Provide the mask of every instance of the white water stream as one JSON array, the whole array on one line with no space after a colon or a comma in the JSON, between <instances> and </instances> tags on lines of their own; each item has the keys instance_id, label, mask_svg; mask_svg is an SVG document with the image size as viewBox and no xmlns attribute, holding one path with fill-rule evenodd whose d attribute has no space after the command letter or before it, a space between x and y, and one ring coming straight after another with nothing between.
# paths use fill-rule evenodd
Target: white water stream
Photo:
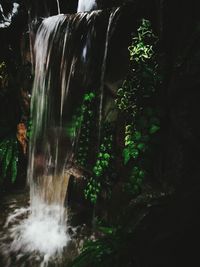
<instances>
[{"instance_id":1,"label":"white water stream","mask_svg":"<svg viewBox=\"0 0 200 267\"><path fill-rule=\"evenodd\" d=\"M84 12L93 10L97 9L97 5L95 0L79 0L78 5L77 12Z\"/></svg>"},{"instance_id":2,"label":"white water stream","mask_svg":"<svg viewBox=\"0 0 200 267\"><path fill-rule=\"evenodd\" d=\"M54 262L55 267L62 260L63 252L70 244L72 239L69 233L68 213L65 205L67 194L68 183L71 175L68 167L68 163L72 155L69 141L63 125L63 119L68 103L68 96L70 85L75 69L77 57L73 49L77 38L73 38L73 31L84 23L90 26L92 16L98 17L100 13L94 11L89 14L83 13L76 14L75 16L59 15L44 19L37 32L34 49L35 75L32 94L31 112L33 127L29 149L28 177L30 188L30 207L20 208L16 208L10 213L4 226L5 235L0 236L1 243L0 247L5 255L6 260L3 267L13 267L48 266L48 264ZM102 116L103 110L103 102L104 82L111 29L119 9L109 15L107 30L105 38L105 48L102 61L100 83L100 101L99 130L101 127ZM78 12L89 11L96 8L96 1L79 1ZM88 34L82 50L82 56L85 61L89 54L90 46L90 34ZM12 254L19 263L17 265L13 264L12 259ZM60 12L59 1L57 1L58 5L58 13ZM91 34L96 34L92 29ZM34 260L37 264L30 263ZM22 264L19 262L23 258Z\"/></svg>"}]
</instances>

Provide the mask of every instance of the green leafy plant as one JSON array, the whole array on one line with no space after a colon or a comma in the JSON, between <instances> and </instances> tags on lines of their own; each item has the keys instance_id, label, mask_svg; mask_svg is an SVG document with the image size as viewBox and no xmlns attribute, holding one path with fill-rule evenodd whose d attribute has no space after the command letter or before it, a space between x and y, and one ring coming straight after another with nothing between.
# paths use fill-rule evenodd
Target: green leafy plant
<instances>
[{"instance_id":1,"label":"green leafy plant","mask_svg":"<svg viewBox=\"0 0 200 267\"><path fill-rule=\"evenodd\" d=\"M17 175L18 155L18 146L17 139L13 137L5 139L4 140L0 142L0 182L3 183L3 181L7 178L11 179L11 182L14 183L16 179Z\"/></svg>"},{"instance_id":2,"label":"green leafy plant","mask_svg":"<svg viewBox=\"0 0 200 267\"><path fill-rule=\"evenodd\" d=\"M103 126L104 132L101 143L99 147L91 146L96 139L95 124L95 106L96 96L93 92L89 92L83 95L83 101L81 106L73 117L71 124L67 128L67 132L72 138L76 136L76 149L75 154L76 162L85 168L91 169L93 174L92 177L88 177L87 183L86 187L84 191L85 198L89 200L94 204L96 203L98 196L102 190L102 186L109 184L108 174L108 170L110 165L111 160L113 156L111 152L112 150L113 136L110 132L110 128L106 125ZM94 158L94 153L96 153L96 149L99 149L97 154Z\"/></svg>"},{"instance_id":3,"label":"green leafy plant","mask_svg":"<svg viewBox=\"0 0 200 267\"><path fill-rule=\"evenodd\" d=\"M83 97L83 102L80 108L77 109L75 113L72 117L71 123L68 125L67 126L67 132L70 137L73 138L76 136L78 131L82 129L80 128L83 127L83 123L89 124L86 122L93 117L93 106L95 98L96 97L94 92L87 92L89 93L85 93Z\"/></svg>"},{"instance_id":4,"label":"green leafy plant","mask_svg":"<svg viewBox=\"0 0 200 267\"><path fill-rule=\"evenodd\" d=\"M137 30L137 36L133 38L133 42L132 42L131 46L128 47L130 54L130 58L131 62L132 60L137 62L146 61L147 59L151 59L154 54L153 46L154 44L155 39L157 39L153 32L151 28L151 24L149 20L147 20L143 19L141 25ZM151 41L152 39L152 43Z\"/></svg>"},{"instance_id":5,"label":"green leafy plant","mask_svg":"<svg viewBox=\"0 0 200 267\"><path fill-rule=\"evenodd\" d=\"M101 183L98 181L94 179L96 178L92 177L88 179L87 185L84 191L85 198L90 200L91 202L91 203L95 204L97 201L97 199L101 189Z\"/></svg>"},{"instance_id":6,"label":"green leafy plant","mask_svg":"<svg viewBox=\"0 0 200 267\"><path fill-rule=\"evenodd\" d=\"M138 254L137 251L141 244L140 236L137 231L139 228L139 233L147 231L142 223L144 222L146 227L146 216L148 216L149 210L155 201L152 193L150 194L142 192L142 186L145 178L148 174L149 170L146 163L148 162L151 156L151 150L153 146L153 138L160 129L159 109L156 102L157 90L160 80L155 50L157 39L153 33L149 21L143 19L140 26L132 40L132 44L129 48L130 56L130 69L126 78L122 85L118 90L117 94L116 105L120 113L125 117L124 136L124 143L122 151L124 175L128 174L127 181L124 187L126 196L128 192L131 196L130 200L124 208L118 219L113 223L114 227L102 227L99 236L97 240L85 242L80 254L73 262L70 267L89 267L93 266L102 267L108 267L113 266L117 267L140 266L140 258L137 263ZM95 204L101 192L103 183L105 181L110 169L114 155L112 148L113 144L114 135L112 135L111 143L109 148L103 137L95 164L93 168L93 177L89 179L87 187L85 191L86 196L91 202Z\"/></svg>"},{"instance_id":7,"label":"green leafy plant","mask_svg":"<svg viewBox=\"0 0 200 267\"><path fill-rule=\"evenodd\" d=\"M136 256L135 243L133 240L134 233L132 227L127 229L117 226L119 227L102 227L98 228L100 237L96 240L89 240L84 243L83 247L79 256L71 263L70 267L90 267L94 266L101 267L108 267L112 266L119 267L135 266L134 261Z\"/></svg>"},{"instance_id":8,"label":"green leafy plant","mask_svg":"<svg viewBox=\"0 0 200 267\"><path fill-rule=\"evenodd\" d=\"M113 138L112 134L103 137L99 150L95 164L93 168L93 177L90 178L87 184L87 186L84 192L85 194L85 198L90 200L93 204L95 204L100 193L103 184L105 184L108 179L106 179L106 175L108 170L110 166L110 163L113 157L112 152L112 148Z\"/></svg>"},{"instance_id":9,"label":"green leafy plant","mask_svg":"<svg viewBox=\"0 0 200 267\"><path fill-rule=\"evenodd\" d=\"M89 149L91 142L91 137L92 129L94 121L94 116L95 96L96 98L95 93L91 92L84 94L83 98L83 102L75 117L74 118L73 130L72 131L77 134L78 138L77 139L78 141L76 153L76 159L77 163L84 167L88 167L90 165L89 162L89 155L90 157Z\"/></svg>"},{"instance_id":10,"label":"green leafy plant","mask_svg":"<svg viewBox=\"0 0 200 267\"><path fill-rule=\"evenodd\" d=\"M125 133L123 155L125 166L131 160L134 167L130 174L129 182L126 187L131 193L131 187L134 195L138 194L142 185L142 181L145 177L144 164L140 163L145 161L145 154L149 149L149 145L151 141L151 136L156 133L160 128L159 111L155 102L156 100L156 88L160 81L155 51L154 50L157 42L157 38L153 33L150 22L147 20L143 19L135 37L132 38L132 43L129 47L130 59L130 69L126 79L123 83L121 88L118 89L116 103L117 107L121 112L125 113L126 119ZM142 173L139 178L138 173Z\"/></svg>"},{"instance_id":11,"label":"green leafy plant","mask_svg":"<svg viewBox=\"0 0 200 267\"><path fill-rule=\"evenodd\" d=\"M98 224L96 230L98 232L99 238L97 241L94 237L85 241L82 248L81 249L81 253L73 262L70 266L71 267L76 267L103 266L112 266L110 265L112 262L113 258L113 254L117 251L120 246L120 244L118 244L119 236L118 237L119 230L117 227L111 226L104 226L103 227L102 222L98 222Z\"/></svg>"},{"instance_id":12,"label":"green leafy plant","mask_svg":"<svg viewBox=\"0 0 200 267\"><path fill-rule=\"evenodd\" d=\"M87 240L84 244L79 255L74 260L69 267L91 267L95 266L100 267L108 267L112 266L119 267L140 266L141 253L137 253L141 250L141 236L143 239L148 231L149 226L147 222L152 222L152 217L151 210L154 205L154 209L158 205L165 204L170 194L163 193L159 193L154 193L141 195L136 201L129 204L122 212L119 217L120 219L115 221L114 225L110 226L103 226L100 224L97 229L98 233L98 238L95 240Z\"/></svg>"}]
</instances>

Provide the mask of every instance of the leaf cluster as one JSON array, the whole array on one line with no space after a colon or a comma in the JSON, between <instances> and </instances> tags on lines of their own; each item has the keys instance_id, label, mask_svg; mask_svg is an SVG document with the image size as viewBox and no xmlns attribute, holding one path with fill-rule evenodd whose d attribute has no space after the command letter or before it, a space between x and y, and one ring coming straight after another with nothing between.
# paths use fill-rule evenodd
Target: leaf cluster
<instances>
[{"instance_id":1,"label":"leaf cluster","mask_svg":"<svg viewBox=\"0 0 200 267\"><path fill-rule=\"evenodd\" d=\"M93 177L90 178L88 183L84 192L85 194L85 198L90 200L93 204L95 204L102 188L102 186L105 182L106 172L107 174L110 164L112 157L113 159L112 150L112 146L113 138L112 134L107 136L107 135L103 137L99 150L95 164L93 168Z\"/></svg>"},{"instance_id":2,"label":"leaf cluster","mask_svg":"<svg viewBox=\"0 0 200 267\"><path fill-rule=\"evenodd\" d=\"M4 180L8 178L10 179L13 184L16 180L17 175L18 155L18 146L17 139L13 137L9 138L7 138L0 142L0 181L2 184Z\"/></svg>"},{"instance_id":3,"label":"leaf cluster","mask_svg":"<svg viewBox=\"0 0 200 267\"><path fill-rule=\"evenodd\" d=\"M160 128L159 113L155 105L156 89L159 82L158 68L156 56L154 50L157 42L157 38L152 31L150 21L143 19L140 26L137 31L136 36L132 38L132 43L129 47L130 59L130 69L126 79L123 83L121 88L118 89L116 103L117 106L121 112L125 113L126 120L123 155L125 165L131 160L134 167L130 174L129 181L126 187L133 195L137 195L140 191L145 174L144 168L145 156L149 148L151 140L151 136L157 132ZM138 173L142 173L142 176L139 177ZM137 168L138 172L135 171Z\"/></svg>"}]
</instances>

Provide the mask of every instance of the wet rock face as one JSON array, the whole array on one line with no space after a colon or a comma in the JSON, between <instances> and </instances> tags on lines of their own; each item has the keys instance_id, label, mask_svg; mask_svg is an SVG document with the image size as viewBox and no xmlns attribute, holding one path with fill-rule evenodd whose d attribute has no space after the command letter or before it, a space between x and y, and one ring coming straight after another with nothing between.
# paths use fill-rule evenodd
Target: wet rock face
<instances>
[{"instance_id":1,"label":"wet rock face","mask_svg":"<svg viewBox=\"0 0 200 267\"><path fill-rule=\"evenodd\" d=\"M60 13L63 14L71 14L76 12L78 4L78 0L68 0L67 2L64 0L58 0L60 1L54 0L42 0L44 1L36 0L32 0L27 3L24 1L25 4L30 11L31 18L40 17L46 17L59 14L58 13L58 9L60 8ZM58 6L59 3L59 8Z\"/></svg>"},{"instance_id":2,"label":"wet rock face","mask_svg":"<svg viewBox=\"0 0 200 267\"><path fill-rule=\"evenodd\" d=\"M124 4L126 4L132 2L136 2L133 0L108 0L110 1L104 0L97 0L97 4L100 9L103 8L103 9L106 8L110 8L120 6Z\"/></svg>"},{"instance_id":3,"label":"wet rock face","mask_svg":"<svg viewBox=\"0 0 200 267\"><path fill-rule=\"evenodd\" d=\"M20 4L16 1L1 1L0 6L0 37L1 43L0 56L0 60L8 60L6 61L13 59L14 61L18 58L20 58L20 52L19 48L20 44L20 39L23 31L26 29L27 25L27 13L23 4L20 3Z\"/></svg>"},{"instance_id":4,"label":"wet rock face","mask_svg":"<svg viewBox=\"0 0 200 267\"><path fill-rule=\"evenodd\" d=\"M162 33L161 38L163 51L165 59L164 70L165 80L163 86L163 97L162 102L165 108L166 118L163 122L164 126L163 143L164 147L163 156L165 157L164 161L163 181L165 179L179 190L183 190L187 191L195 185L199 187L198 174L200 170L197 158L200 151L199 141L200 129L198 121L200 110L198 102L200 95L198 88L200 81L198 71L200 63L199 44L200 44L199 17L196 11L197 7L197 0L191 6L184 3L181 8L176 0L173 4L164 1L163 10Z\"/></svg>"}]
</instances>

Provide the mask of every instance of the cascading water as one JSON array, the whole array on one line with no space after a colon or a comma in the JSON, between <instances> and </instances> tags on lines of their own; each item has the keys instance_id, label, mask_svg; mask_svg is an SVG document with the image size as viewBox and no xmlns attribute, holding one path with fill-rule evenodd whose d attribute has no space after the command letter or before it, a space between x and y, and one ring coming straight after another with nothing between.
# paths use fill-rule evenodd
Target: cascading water
<instances>
[{"instance_id":1,"label":"cascading water","mask_svg":"<svg viewBox=\"0 0 200 267\"><path fill-rule=\"evenodd\" d=\"M3 246L7 259L9 254L18 253L17 260L26 257L29 261L26 266L30 266L30 259L35 258L38 262L35 266L47 266L49 261L60 261L63 252L72 239L68 233L68 218L65 206L69 179L74 170L71 163L74 159L73 144L77 142L78 134L71 140L66 130L66 126L70 120L75 106L79 104L85 92L82 88L83 83L87 89L92 87L98 92L99 100L99 106L98 111L100 118L96 118L96 124L100 130L102 117L104 81L109 40L114 19L118 13L118 9L110 13L104 13L100 11L94 11L90 13L79 13L72 15L58 15L44 19L37 31L34 49L35 75L33 88L31 109L33 126L29 148L28 178L30 187L30 208L15 209L14 213L8 217L5 227L8 231L11 244ZM100 40L104 40L103 51L99 52L99 57L92 58L96 53L96 47ZM8 261L4 266L20 266ZM102 24L101 16L107 22ZM89 4L94 7L94 0ZM4 236L3 241L8 238Z\"/></svg>"},{"instance_id":2,"label":"cascading water","mask_svg":"<svg viewBox=\"0 0 200 267\"><path fill-rule=\"evenodd\" d=\"M33 127L29 150L29 157L28 176L30 187L30 215L18 225L13 226L11 232L15 237L10 248L12 252L25 254L27 253L31 254L38 253L41 259L41 266L47 264L49 260L57 258L58 260L70 240L70 237L67 231L67 211L64 207L64 203L70 174L67 173L67 163L69 158L70 142L63 131L62 126L61 114L55 110L60 104L59 93L56 97L54 93L56 89L53 82L52 67L54 63L50 60L54 51L54 39L58 37L57 35L66 17L61 15L45 19L39 28L36 36L34 54L35 52L35 76L32 95L32 108L31 106ZM14 217L21 216L22 212L20 208ZM14 220L12 219L5 225L8 225ZM24 215L27 211L23 210Z\"/></svg>"},{"instance_id":3,"label":"cascading water","mask_svg":"<svg viewBox=\"0 0 200 267\"><path fill-rule=\"evenodd\" d=\"M59 0L55 0L57 1L57 4L58 14L60 14L60 5Z\"/></svg>"},{"instance_id":4,"label":"cascading water","mask_svg":"<svg viewBox=\"0 0 200 267\"><path fill-rule=\"evenodd\" d=\"M0 4L0 11L2 16L2 20L0 20L0 28L5 28L9 27L12 21L12 19L18 12L19 5L18 3L14 3L12 4L12 8L11 12L10 12L6 15L4 15L4 11L1 2Z\"/></svg>"},{"instance_id":5,"label":"cascading water","mask_svg":"<svg viewBox=\"0 0 200 267\"><path fill-rule=\"evenodd\" d=\"M96 9L97 9L97 5L95 0L79 0L78 5L77 12L83 12L90 11Z\"/></svg>"},{"instance_id":6,"label":"cascading water","mask_svg":"<svg viewBox=\"0 0 200 267\"><path fill-rule=\"evenodd\" d=\"M118 7L115 11L110 14L108 24L106 35L105 44L104 54L102 64L101 71L100 88L100 98L99 115L99 141L100 143L101 135L101 127L103 115L103 107L104 89L104 85L106 69L106 65L108 50L109 39L111 35L110 31L111 31L113 21L116 19L116 15L117 15L120 9Z\"/></svg>"}]
</instances>

